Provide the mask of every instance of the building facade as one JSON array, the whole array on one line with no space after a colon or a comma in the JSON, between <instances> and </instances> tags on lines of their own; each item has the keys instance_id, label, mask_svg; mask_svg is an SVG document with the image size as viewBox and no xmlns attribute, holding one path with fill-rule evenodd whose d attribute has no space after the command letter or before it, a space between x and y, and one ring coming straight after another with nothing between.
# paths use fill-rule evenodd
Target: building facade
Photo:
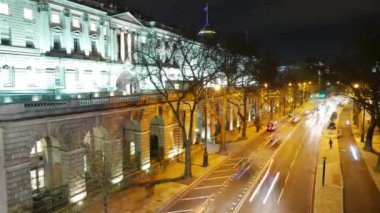
<instances>
[{"instance_id":1,"label":"building facade","mask_svg":"<svg viewBox=\"0 0 380 213\"><path fill-rule=\"evenodd\" d=\"M135 53L143 48L148 38L155 38L157 45L157 49L164 59L168 48L173 48L168 42L176 33L158 26L154 21L148 22L138 19L128 12L112 15L104 11L67 0L0 0L0 209L9 212L49 211L70 202L74 203L84 199L92 188L85 173L90 169L89 149L97 150L102 141L112 141L108 146L112 151L112 164L110 168L112 183L117 184L134 172L145 172L150 170L153 164L172 159L183 151L182 137L181 132L169 107L156 95L141 93L153 89L149 82L138 78L139 69L138 60ZM237 111L231 104L228 109L228 129L231 130L239 126ZM174 80L182 80L174 68L170 77ZM198 121L202 120L202 114L197 114ZM215 125L211 120L209 126ZM203 125L198 122L199 128Z\"/></svg>"}]
</instances>

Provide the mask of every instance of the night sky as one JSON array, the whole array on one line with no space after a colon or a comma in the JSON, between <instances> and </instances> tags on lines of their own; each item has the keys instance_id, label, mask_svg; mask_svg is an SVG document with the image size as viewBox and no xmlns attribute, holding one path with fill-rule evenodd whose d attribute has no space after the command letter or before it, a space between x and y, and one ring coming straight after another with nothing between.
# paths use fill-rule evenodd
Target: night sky
<instances>
[{"instance_id":1,"label":"night sky","mask_svg":"<svg viewBox=\"0 0 380 213\"><path fill-rule=\"evenodd\" d=\"M380 23L380 0L208 0L210 15L210 24L219 34L240 36L244 39L244 31L248 31L249 41L260 50L264 50L273 54L284 64L306 57L316 57L325 60L331 60L339 55L356 35L363 20L371 20ZM168 25L173 25L183 29L198 31L204 23L204 15L203 11L206 1L202 0L112 0L121 7L126 7Z\"/></svg>"}]
</instances>

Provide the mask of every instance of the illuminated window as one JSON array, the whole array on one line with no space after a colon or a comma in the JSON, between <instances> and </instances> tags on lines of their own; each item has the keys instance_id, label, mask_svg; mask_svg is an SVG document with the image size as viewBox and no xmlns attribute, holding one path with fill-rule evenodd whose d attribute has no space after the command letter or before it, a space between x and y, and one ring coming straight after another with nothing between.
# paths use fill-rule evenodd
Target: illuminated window
<instances>
[{"instance_id":1,"label":"illuminated window","mask_svg":"<svg viewBox=\"0 0 380 213\"><path fill-rule=\"evenodd\" d=\"M180 88L179 84L174 84L175 89L179 89Z\"/></svg>"},{"instance_id":2,"label":"illuminated window","mask_svg":"<svg viewBox=\"0 0 380 213\"><path fill-rule=\"evenodd\" d=\"M105 42L104 45L104 53L105 57L108 57L109 53L108 46L108 42Z\"/></svg>"},{"instance_id":3,"label":"illuminated window","mask_svg":"<svg viewBox=\"0 0 380 213\"><path fill-rule=\"evenodd\" d=\"M135 155L135 143L131 141L130 144L130 153L131 157Z\"/></svg>"},{"instance_id":4,"label":"illuminated window","mask_svg":"<svg viewBox=\"0 0 380 213\"><path fill-rule=\"evenodd\" d=\"M38 154L43 152L42 141L40 140L36 142L32 148L30 154L33 155Z\"/></svg>"},{"instance_id":5,"label":"illuminated window","mask_svg":"<svg viewBox=\"0 0 380 213\"><path fill-rule=\"evenodd\" d=\"M146 44L146 36L142 36L141 38L141 42L144 44Z\"/></svg>"},{"instance_id":6,"label":"illuminated window","mask_svg":"<svg viewBox=\"0 0 380 213\"><path fill-rule=\"evenodd\" d=\"M80 20L77 18L73 18L72 22L72 26L75 28L80 28Z\"/></svg>"},{"instance_id":7,"label":"illuminated window","mask_svg":"<svg viewBox=\"0 0 380 213\"><path fill-rule=\"evenodd\" d=\"M9 15L9 8L7 3L0 3L0 14Z\"/></svg>"},{"instance_id":8,"label":"illuminated window","mask_svg":"<svg viewBox=\"0 0 380 213\"><path fill-rule=\"evenodd\" d=\"M51 22L55 24L60 24L61 23L59 14L55 13L52 13L51 16Z\"/></svg>"},{"instance_id":9,"label":"illuminated window","mask_svg":"<svg viewBox=\"0 0 380 213\"><path fill-rule=\"evenodd\" d=\"M32 9L26 8L24 8L24 19L31 20L33 20L33 13Z\"/></svg>"},{"instance_id":10,"label":"illuminated window","mask_svg":"<svg viewBox=\"0 0 380 213\"><path fill-rule=\"evenodd\" d=\"M96 23L92 22L90 24L90 31L92 32L96 32L97 30Z\"/></svg>"},{"instance_id":11,"label":"illuminated window","mask_svg":"<svg viewBox=\"0 0 380 213\"><path fill-rule=\"evenodd\" d=\"M87 172L88 170L87 157L86 153L83 157L83 162L84 160L83 164L84 162L84 172Z\"/></svg>"},{"instance_id":12,"label":"illuminated window","mask_svg":"<svg viewBox=\"0 0 380 213\"><path fill-rule=\"evenodd\" d=\"M45 186L44 173L44 169L43 167L39 167L41 168L34 169L30 171L31 183L32 190L40 190L44 188Z\"/></svg>"}]
</instances>

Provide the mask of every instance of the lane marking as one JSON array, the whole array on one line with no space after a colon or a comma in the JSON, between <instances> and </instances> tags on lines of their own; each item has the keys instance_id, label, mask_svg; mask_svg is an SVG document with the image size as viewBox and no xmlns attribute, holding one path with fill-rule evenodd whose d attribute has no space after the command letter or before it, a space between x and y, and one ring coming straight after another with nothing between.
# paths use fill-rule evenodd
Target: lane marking
<instances>
[{"instance_id":1,"label":"lane marking","mask_svg":"<svg viewBox=\"0 0 380 213\"><path fill-rule=\"evenodd\" d=\"M206 199L212 196L200 196L198 197L194 197L179 199L182 201L191 200L202 199Z\"/></svg>"},{"instance_id":2,"label":"lane marking","mask_svg":"<svg viewBox=\"0 0 380 213\"><path fill-rule=\"evenodd\" d=\"M224 170L217 170L212 172L212 173L216 173L229 171L233 171L236 169L228 169Z\"/></svg>"},{"instance_id":3,"label":"lane marking","mask_svg":"<svg viewBox=\"0 0 380 213\"><path fill-rule=\"evenodd\" d=\"M192 210L185 209L187 210L180 210L165 212L168 213L179 213L188 212L192 212Z\"/></svg>"},{"instance_id":4,"label":"lane marking","mask_svg":"<svg viewBox=\"0 0 380 213\"><path fill-rule=\"evenodd\" d=\"M222 176L218 177L215 177L203 179L206 180L212 180L219 179L228 178L231 176Z\"/></svg>"},{"instance_id":5,"label":"lane marking","mask_svg":"<svg viewBox=\"0 0 380 213\"><path fill-rule=\"evenodd\" d=\"M284 188L282 188L280 195L277 201L277 205L279 205L281 198L283 194Z\"/></svg>"},{"instance_id":6,"label":"lane marking","mask_svg":"<svg viewBox=\"0 0 380 213\"><path fill-rule=\"evenodd\" d=\"M210 185L212 186L207 186L192 188L195 189L203 189L212 188L221 187L224 185Z\"/></svg>"},{"instance_id":7,"label":"lane marking","mask_svg":"<svg viewBox=\"0 0 380 213\"><path fill-rule=\"evenodd\" d=\"M285 185L286 185L287 182L290 175L290 172L288 171L284 184ZM285 186L284 186L284 187L285 187Z\"/></svg>"},{"instance_id":8,"label":"lane marking","mask_svg":"<svg viewBox=\"0 0 380 213\"><path fill-rule=\"evenodd\" d=\"M270 195L272 191L274 186L278 179L280 174L280 172L277 172L275 177L271 184L269 189L262 203L265 204L266 204L267 200L268 200L269 196Z\"/></svg>"}]
</instances>

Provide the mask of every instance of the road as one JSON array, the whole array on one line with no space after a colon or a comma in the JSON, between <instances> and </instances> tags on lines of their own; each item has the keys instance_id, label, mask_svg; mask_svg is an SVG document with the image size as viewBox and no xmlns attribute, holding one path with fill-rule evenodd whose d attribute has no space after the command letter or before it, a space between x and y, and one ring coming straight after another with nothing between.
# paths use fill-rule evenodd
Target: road
<instances>
[{"instance_id":1,"label":"road","mask_svg":"<svg viewBox=\"0 0 380 213\"><path fill-rule=\"evenodd\" d=\"M346 125L345 121L350 119L350 114L352 107L346 106L342 112L337 127L342 129L343 136L339 140L339 145L342 171L344 186L344 212L349 213L363 212L370 213L378 213L380 208L380 194L368 170L357 145L354 138L351 127Z\"/></svg>"},{"instance_id":2,"label":"road","mask_svg":"<svg viewBox=\"0 0 380 213\"><path fill-rule=\"evenodd\" d=\"M267 169L266 173L261 179L259 184L253 187L251 192L249 192L245 195L246 199L241 203L241 207L232 212L276 212L285 213L310 212L313 207L313 198L315 171L319 146L323 129L326 127L329 118L335 107L331 104L329 108L324 108L320 110L319 115L316 113L303 120L288 140L284 141L284 145L280 148L273 158L273 162Z\"/></svg>"}]
</instances>

